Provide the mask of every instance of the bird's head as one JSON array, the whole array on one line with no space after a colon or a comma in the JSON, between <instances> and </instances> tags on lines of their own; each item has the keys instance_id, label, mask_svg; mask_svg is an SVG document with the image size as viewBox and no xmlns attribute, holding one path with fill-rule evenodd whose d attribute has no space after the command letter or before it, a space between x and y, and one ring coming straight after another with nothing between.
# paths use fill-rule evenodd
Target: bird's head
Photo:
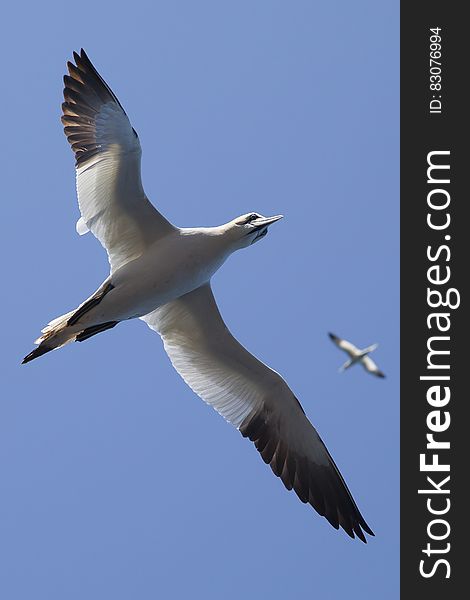
<instances>
[{"instance_id":1,"label":"bird's head","mask_svg":"<svg viewBox=\"0 0 470 600\"><path fill-rule=\"evenodd\" d=\"M226 233L231 238L236 249L248 247L261 239L267 234L269 225L281 219L284 215L278 215L270 217L265 217L256 212L252 212L238 217L226 225Z\"/></svg>"}]
</instances>

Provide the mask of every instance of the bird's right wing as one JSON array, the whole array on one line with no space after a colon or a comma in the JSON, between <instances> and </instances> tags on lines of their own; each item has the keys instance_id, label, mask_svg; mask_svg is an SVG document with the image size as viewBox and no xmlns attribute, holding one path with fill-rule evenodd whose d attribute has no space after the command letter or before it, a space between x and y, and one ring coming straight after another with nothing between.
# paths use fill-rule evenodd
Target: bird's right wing
<instances>
[{"instance_id":1,"label":"bird's right wing","mask_svg":"<svg viewBox=\"0 0 470 600\"><path fill-rule=\"evenodd\" d=\"M356 346L344 339L342 339L335 335L329 332L330 339L342 350L352 357L359 354L359 350Z\"/></svg>"},{"instance_id":2,"label":"bird's right wing","mask_svg":"<svg viewBox=\"0 0 470 600\"><path fill-rule=\"evenodd\" d=\"M380 370L374 361L368 356L364 356L360 361L365 369L365 370L374 375L381 378L385 378L385 377L384 373Z\"/></svg>"},{"instance_id":3,"label":"bird's right wing","mask_svg":"<svg viewBox=\"0 0 470 600\"><path fill-rule=\"evenodd\" d=\"M355 534L365 542L364 531L373 535L355 503L337 467L314 427L307 418L300 404L281 376L254 357L232 336L224 323L216 304L210 285L207 284L141 318L162 336L165 349L173 365L189 386L204 400L211 405L228 421L254 442L263 459L282 480L287 489L293 489L304 503L308 502L337 529L340 525L352 538Z\"/></svg>"},{"instance_id":4,"label":"bird's right wing","mask_svg":"<svg viewBox=\"0 0 470 600\"><path fill-rule=\"evenodd\" d=\"M150 244L175 228L154 208L147 198L142 187L140 167L141 161L141 149L138 137L116 96L101 77L82 48L80 55L74 53L75 64L68 62L69 75L64 76L64 97L62 121L67 138L75 154L78 201L82 217L77 224L77 231L81 234L91 230L107 251L112 272L141 255Z\"/></svg>"}]
</instances>

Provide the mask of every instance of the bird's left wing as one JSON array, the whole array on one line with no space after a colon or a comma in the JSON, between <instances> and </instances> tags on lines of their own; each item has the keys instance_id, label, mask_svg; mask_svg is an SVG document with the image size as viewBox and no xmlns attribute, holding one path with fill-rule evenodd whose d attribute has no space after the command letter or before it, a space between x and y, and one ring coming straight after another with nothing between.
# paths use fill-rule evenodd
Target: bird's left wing
<instances>
[{"instance_id":1,"label":"bird's left wing","mask_svg":"<svg viewBox=\"0 0 470 600\"><path fill-rule=\"evenodd\" d=\"M222 319L209 283L157 309L142 318L149 326L160 334L172 364L190 387L204 400L211 405L245 437L249 437L255 444L263 459L282 480L287 489L293 489L304 503L308 502L337 529L340 525L352 538L355 534L365 542L364 531L373 535L355 503L336 465L315 429L307 418L300 404L281 376L254 357L232 336Z\"/></svg>"},{"instance_id":2,"label":"bird's left wing","mask_svg":"<svg viewBox=\"0 0 470 600\"><path fill-rule=\"evenodd\" d=\"M359 350L355 345L350 342L335 335L331 333L328 334L330 338L339 348L347 353L351 358L358 354L359 354Z\"/></svg>"},{"instance_id":3,"label":"bird's left wing","mask_svg":"<svg viewBox=\"0 0 470 600\"><path fill-rule=\"evenodd\" d=\"M100 75L82 48L80 55L74 52L75 64L68 62L69 75L64 76L64 97L62 121L67 138L75 154L78 201L82 217L77 224L77 231L81 234L90 229L107 251L112 271L138 257L157 239L175 228L154 208L145 195L141 180L141 149L139 139L118 99Z\"/></svg>"},{"instance_id":4,"label":"bird's left wing","mask_svg":"<svg viewBox=\"0 0 470 600\"><path fill-rule=\"evenodd\" d=\"M380 370L374 361L368 356L364 356L361 360L361 362L364 368L370 373L376 376L381 378L385 378L385 377L384 373Z\"/></svg>"}]
</instances>

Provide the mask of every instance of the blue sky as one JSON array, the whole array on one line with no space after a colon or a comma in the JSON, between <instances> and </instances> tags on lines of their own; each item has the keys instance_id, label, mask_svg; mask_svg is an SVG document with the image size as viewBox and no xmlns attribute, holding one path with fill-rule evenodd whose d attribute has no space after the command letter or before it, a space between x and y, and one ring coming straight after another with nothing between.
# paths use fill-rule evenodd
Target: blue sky
<instances>
[{"instance_id":1,"label":"blue sky","mask_svg":"<svg viewBox=\"0 0 470 600\"><path fill-rule=\"evenodd\" d=\"M287 2L269 1L81 3L72 7L53 1L40 5L9 4L3 37L3 164L3 269L8 283L2 296L2 399L0 403L0 596L9 600L56 600L226 598L397 598L399 525L399 379L398 2ZM212 283L225 321L242 343L286 378L328 446L376 537L366 546L337 531L282 486L251 445L190 391L172 368L157 336L140 321L126 323L85 343L72 345L23 367L19 363L46 322L81 303L107 275L106 255L92 235L77 237L74 227L79 215L75 195L73 160L59 122L64 62L82 45L122 102L142 142L145 191L166 217L180 226L217 225L247 211L286 215L262 242L231 257ZM380 342L375 358L388 377L375 379L357 367L341 375L336 371L345 358L326 337L330 330L361 345Z\"/></svg>"}]
</instances>

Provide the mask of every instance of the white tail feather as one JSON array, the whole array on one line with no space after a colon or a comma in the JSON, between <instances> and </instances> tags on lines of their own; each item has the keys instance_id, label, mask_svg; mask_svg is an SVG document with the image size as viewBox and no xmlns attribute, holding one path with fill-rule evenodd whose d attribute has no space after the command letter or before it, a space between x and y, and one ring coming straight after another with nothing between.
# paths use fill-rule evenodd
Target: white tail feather
<instances>
[{"instance_id":1,"label":"white tail feather","mask_svg":"<svg viewBox=\"0 0 470 600\"><path fill-rule=\"evenodd\" d=\"M74 314L75 310L73 310L66 314L58 317L54 319L45 326L41 331L42 335L33 343L40 344L46 339L52 336L65 327L70 317Z\"/></svg>"}]
</instances>

